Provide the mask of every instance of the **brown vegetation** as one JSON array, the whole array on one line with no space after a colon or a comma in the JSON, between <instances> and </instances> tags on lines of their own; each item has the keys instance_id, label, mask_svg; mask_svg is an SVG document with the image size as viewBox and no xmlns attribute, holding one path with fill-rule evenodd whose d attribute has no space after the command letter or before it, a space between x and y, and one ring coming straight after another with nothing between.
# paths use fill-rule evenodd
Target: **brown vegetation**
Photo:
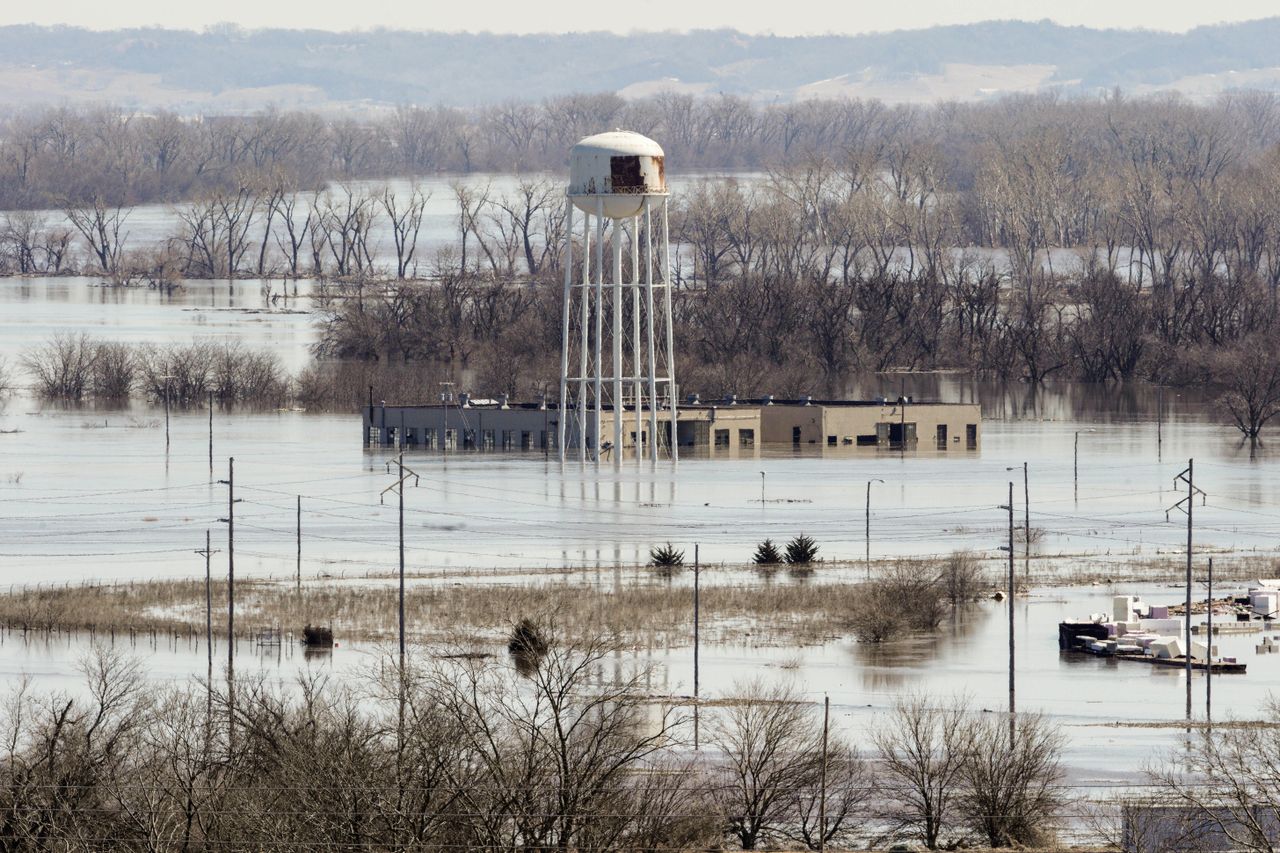
<instances>
[{"instance_id":1,"label":"brown vegetation","mask_svg":"<svg viewBox=\"0 0 1280 853\"><path fill-rule=\"evenodd\" d=\"M167 398L172 405L203 404L211 394L217 402L280 405L290 396L290 380L273 354L251 351L238 344L194 343L161 345L149 344L136 346L94 339L85 333L62 332L23 354L21 361L40 395L78 402L89 395L100 400L121 400L138 390L159 401Z\"/></svg>"},{"instance_id":2,"label":"brown vegetation","mask_svg":"<svg viewBox=\"0 0 1280 853\"><path fill-rule=\"evenodd\" d=\"M661 583L609 589L589 583L545 580L510 587L481 584L412 585L406 598L406 620L413 637L424 641L445 641L474 636L505 643L512 626L526 617L553 616L556 623L579 636L601 631L638 643L684 644L692 638L692 588ZM0 597L0 626L22 630L154 631L203 634L205 589L202 581L156 581L108 585L93 584L19 589ZM700 601L703 641L740 642L747 623L753 644L821 642L848 631L849 614L866 595L865 584L818 580L752 585L720 584L703 580ZM306 623L331 626L338 640L382 640L394 636L398 592L391 583L321 580L305 584L300 594L289 584L245 579L236 584L238 625L272 625L299 632ZM933 630L943 610L927 621L909 621L900 631ZM214 581L214 601L225 600L225 585ZM937 578L939 571L921 563L913 565ZM894 612L905 615L907 609L899 604Z\"/></svg>"}]
</instances>

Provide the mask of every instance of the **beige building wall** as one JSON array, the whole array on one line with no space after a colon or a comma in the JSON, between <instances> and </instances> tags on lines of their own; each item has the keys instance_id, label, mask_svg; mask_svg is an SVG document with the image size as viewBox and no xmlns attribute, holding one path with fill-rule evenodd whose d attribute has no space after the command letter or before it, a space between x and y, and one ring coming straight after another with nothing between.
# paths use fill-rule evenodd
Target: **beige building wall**
<instances>
[{"instance_id":1,"label":"beige building wall","mask_svg":"<svg viewBox=\"0 0 1280 853\"><path fill-rule=\"evenodd\" d=\"M843 447L904 447L909 449L974 450L981 448L981 408L975 404L908 403L904 405L886 403L882 405L775 405L761 407L763 441L768 444L789 444L793 446L834 448Z\"/></svg>"}]
</instances>

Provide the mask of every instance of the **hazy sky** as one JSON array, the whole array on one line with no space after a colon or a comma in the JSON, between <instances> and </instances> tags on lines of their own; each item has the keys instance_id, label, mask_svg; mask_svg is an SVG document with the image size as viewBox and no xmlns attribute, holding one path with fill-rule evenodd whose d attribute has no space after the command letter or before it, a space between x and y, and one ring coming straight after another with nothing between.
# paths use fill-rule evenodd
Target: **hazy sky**
<instances>
[{"instance_id":1,"label":"hazy sky","mask_svg":"<svg viewBox=\"0 0 1280 853\"><path fill-rule=\"evenodd\" d=\"M1275 0L1195 0L899 0L782 0L778 2L727 0L654 0L627 3L574 0L549 4L522 0L362 0L222 0L210 3L177 0L63 0L47 3L23 3L7 0L0 4L0 23L72 24L97 29L152 25L196 29L219 22L232 22L249 28L278 27L340 30L379 27L453 31L550 32L606 29L616 31L731 27L745 31L788 34L868 32L1001 18L1050 19L1063 24L1182 31L1201 24L1246 20L1280 14Z\"/></svg>"}]
</instances>

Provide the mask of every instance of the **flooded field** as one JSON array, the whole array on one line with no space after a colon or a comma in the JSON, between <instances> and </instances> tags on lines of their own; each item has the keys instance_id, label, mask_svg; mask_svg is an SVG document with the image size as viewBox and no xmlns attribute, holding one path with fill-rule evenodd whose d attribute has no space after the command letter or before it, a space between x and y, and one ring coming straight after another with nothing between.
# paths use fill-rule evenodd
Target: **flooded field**
<instances>
[{"instance_id":1,"label":"flooded field","mask_svg":"<svg viewBox=\"0 0 1280 853\"><path fill-rule=\"evenodd\" d=\"M794 455L789 447L733 459L684 459L677 465L561 466L540 453L405 456L422 483L406 490L406 557L414 584L479 584L498 589L525 584L588 584L606 588L665 582L643 568L650 546L669 541L704 560L704 584L831 583L862 578L868 547L873 561L971 550L997 566L1008 535L1008 483L1015 482L1016 524L1022 526L1022 464L1029 463L1030 525L1037 530L1030 567L1034 577L1129 576L1164 559L1175 569L1186 545L1184 519L1167 511L1181 496L1173 482L1190 457L1207 500L1196 508L1196 544L1233 575L1271 575L1280 544L1280 477L1269 447L1250 453L1203 399L1143 388L1052 387L1035 396L954 376L893 376L850 381L850 394L898 393L983 404L982 448L968 452L846 450L826 455ZM225 572L228 458L235 456L236 575L290 579L297 568L298 502L301 498L301 570L304 583L386 583L398 564L389 452L361 446L359 416L295 411L214 412L210 471L208 411L173 411L167 454L163 409L137 402L124 409L67 408L17 391L0 402L0 583L18 586L203 576L205 530L213 531L214 573ZM703 696L722 695L747 678L795 679L812 698L830 695L840 725L857 732L907 690L943 697L965 692L981 708L1005 707L1007 631L1004 604L977 605L938 638L870 648L844 636L802 648L771 638L718 639L702 651ZM1113 723L1181 720L1185 685L1181 671L1058 654L1055 625L1062 617L1109 609L1111 586L1051 586L1047 581L1016 602L1019 707L1044 711L1069 727L1068 761L1077 782L1131 782L1144 759L1177 743L1178 729L1114 727ZM124 341L230 340L272 349L292 371L305 365L313 338L303 282L297 302L269 303L257 282L190 282L177 294L102 288L89 279L0 280L0 354L11 363L54 330L72 329ZM87 636L7 634L0 645L0 673L7 684L29 673L40 687L70 690ZM1255 716L1280 682L1280 657L1253 655L1254 636L1223 637L1220 651L1249 662L1249 674L1214 679L1215 705L1223 715ZM760 539L785 540L802 532L814 537L829 562L807 579L763 578L744 564ZM294 649L243 650L243 665L285 677L303 666L329 667L342 678L369 670L376 647L344 644L330 656L309 661ZM197 642L116 638L145 658L152 677L165 680L205 674L205 651ZM686 640L641 650L654 665L655 694L691 692L691 646ZM1180 600L1179 588L1134 582L1115 586L1158 604ZM691 572L669 582L687 587Z\"/></svg>"}]
</instances>

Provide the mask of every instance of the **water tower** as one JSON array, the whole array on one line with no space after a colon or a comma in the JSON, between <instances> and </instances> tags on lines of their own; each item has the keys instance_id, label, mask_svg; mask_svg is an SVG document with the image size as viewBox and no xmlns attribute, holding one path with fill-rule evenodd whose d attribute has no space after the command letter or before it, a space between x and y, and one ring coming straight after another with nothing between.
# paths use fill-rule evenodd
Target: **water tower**
<instances>
[{"instance_id":1,"label":"water tower","mask_svg":"<svg viewBox=\"0 0 1280 853\"><path fill-rule=\"evenodd\" d=\"M625 434L633 434L634 458L658 460L663 444L673 460L677 458L676 423L677 415L669 251L668 197L662 148L652 140L635 132L613 131L587 137L576 144L570 153L570 180L567 197L558 445L562 462L569 444L577 445L579 459L599 461L600 451L610 440L614 461L621 465ZM580 264L574 265L575 209L582 213ZM603 412L612 412L612 437L601 436ZM624 248L629 260L624 281ZM660 432L659 411L664 421Z\"/></svg>"}]
</instances>

